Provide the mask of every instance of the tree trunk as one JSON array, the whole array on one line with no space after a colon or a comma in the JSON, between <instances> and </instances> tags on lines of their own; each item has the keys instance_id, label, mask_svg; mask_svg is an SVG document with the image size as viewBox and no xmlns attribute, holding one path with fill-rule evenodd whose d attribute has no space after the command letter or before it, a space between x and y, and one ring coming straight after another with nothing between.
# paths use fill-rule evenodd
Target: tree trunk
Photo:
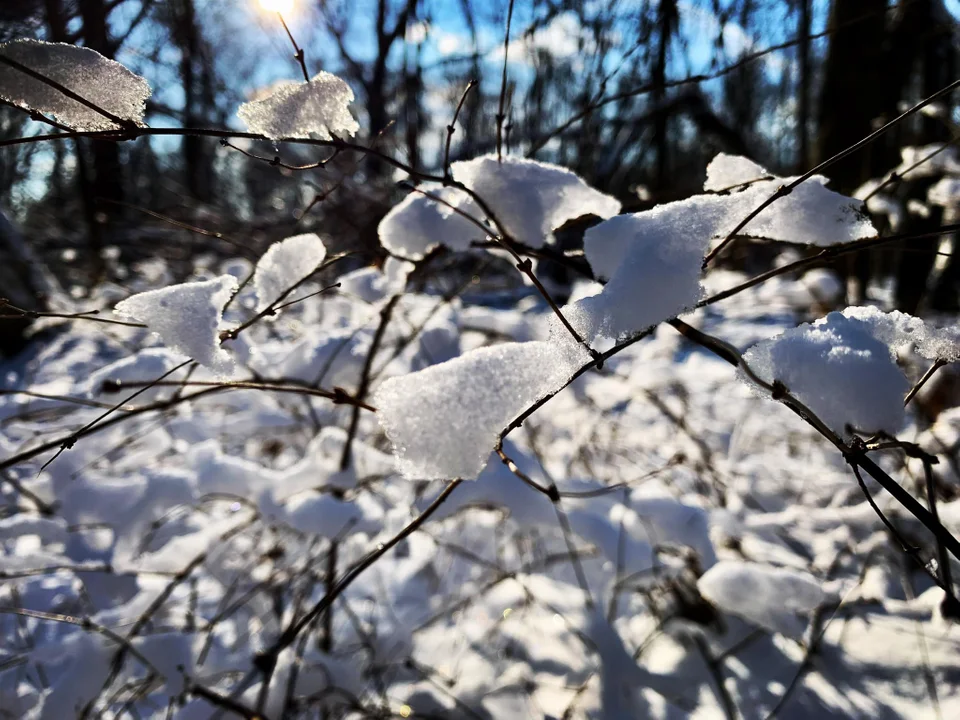
<instances>
[{"instance_id":1,"label":"tree trunk","mask_svg":"<svg viewBox=\"0 0 960 720\"><path fill-rule=\"evenodd\" d=\"M824 77L820 101L818 149L818 161L822 161L844 150L871 133L873 121L882 114L887 80L882 72L886 0L833 0L829 24L832 33L823 72ZM833 187L840 192L850 193L871 176L870 147L838 162L825 172L833 179Z\"/></svg>"},{"instance_id":2,"label":"tree trunk","mask_svg":"<svg viewBox=\"0 0 960 720\"><path fill-rule=\"evenodd\" d=\"M798 33L800 40L798 47L799 79L798 94L797 140L798 148L797 172L802 173L808 169L810 159L809 138L810 104L810 65L809 58L811 25L810 0L800 0Z\"/></svg>"},{"instance_id":3,"label":"tree trunk","mask_svg":"<svg viewBox=\"0 0 960 720\"><path fill-rule=\"evenodd\" d=\"M890 85L898 89L897 100L904 96L914 77L918 77L920 93L924 98L933 94L954 80L953 71L955 53L950 19L940 14L945 12L939 0L917 0L905 8L891 36L889 69ZM940 238L908 242L902 247L897 268L895 297L897 309L916 315L926 298L940 245ZM948 126L937 118L921 117L910 126L903 127L896 135L901 144L923 145L950 140ZM952 256L930 298L931 304L939 309L950 309L956 305L956 263ZM904 232L925 232L940 227L942 210L931 206L929 218L920 218L909 212ZM925 201L928 188L938 178L930 178L904 183L901 189L905 199ZM888 113L891 117L897 108L891 97Z\"/></svg>"},{"instance_id":4,"label":"tree trunk","mask_svg":"<svg viewBox=\"0 0 960 720\"><path fill-rule=\"evenodd\" d=\"M94 197L121 202L124 198L124 182L118 144L111 141L92 141L90 144L93 161L92 174ZM83 23L84 45L111 59L113 55L113 47L109 39L107 20L107 8L102 0L77 0ZM115 208L105 210L109 212L115 212Z\"/></svg>"},{"instance_id":5,"label":"tree trunk","mask_svg":"<svg viewBox=\"0 0 960 720\"><path fill-rule=\"evenodd\" d=\"M657 12L657 21L659 36L656 61L653 71L653 81L654 87L652 98L657 111L654 120L653 145L656 153L655 180L657 190L662 190L666 187L669 165L668 148L668 113L661 110L665 95L667 54L678 16L676 0L661 0Z\"/></svg>"},{"instance_id":6,"label":"tree trunk","mask_svg":"<svg viewBox=\"0 0 960 720\"><path fill-rule=\"evenodd\" d=\"M817 162L821 162L850 147L871 133L875 120L881 117L887 101L889 79L884 76L884 53L886 0L833 0L828 28L833 31L823 69L824 78L820 96ZM880 149L875 143L839 161L824 172L832 179L831 188L845 194L851 194L866 180L874 176ZM843 277L857 277L857 292L847 300L861 302L870 274L870 254L859 253L839 262L837 269Z\"/></svg>"},{"instance_id":7,"label":"tree trunk","mask_svg":"<svg viewBox=\"0 0 960 720\"><path fill-rule=\"evenodd\" d=\"M184 94L183 118L186 127L194 127L204 124L209 106L207 101L212 85L212 72L196 17L196 12L193 0L177 0L171 20L173 35L180 49L180 76ZM194 199L204 203L213 201L212 160L210 156L207 140L200 136L183 136L181 145L184 180L189 195Z\"/></svg>"},{"instance_id":8,"label":"tree trunk","mask_svg":"<svg viewBox=\"0 0 960 720\"><path fill-rule=\"evenodd\" d=\"M97 220L96 196L92 175L86 153L86 148L91 144L79 138L72 141L76 163L75 175L78 191L83 209L84 220L87 226L88 260L91 277L98 278L102 275L104 265L102 255L103 244L101 224ZM50 39L54 42L68 42L68 37L66 25L67 20L60 0L45 0L46 22Z\"/></svg>"}]
</instances>

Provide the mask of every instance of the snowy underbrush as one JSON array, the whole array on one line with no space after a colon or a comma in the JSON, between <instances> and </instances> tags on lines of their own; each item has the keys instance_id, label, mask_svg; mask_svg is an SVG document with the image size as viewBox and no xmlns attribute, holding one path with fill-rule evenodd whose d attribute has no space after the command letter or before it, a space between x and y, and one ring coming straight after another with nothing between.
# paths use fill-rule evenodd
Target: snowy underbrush
<instances>
[{"instance_id":1,"label":"snowy underbrush","mask_svg":"<svg viewBox=\"0 0 960 720\"><path fill-rule=\"evenodd\" d=\"M83 308L60 296L38 326L61 324L4 369L0 412L0 714L11 717L336 718L960 717L953 577L960 557L956 402L930 397L960 355L960 329L871 306L840 308L841 283L822 266L832 257L885 243L857 201L828 190L825 176L778 178L748 159L721 155L710 162L703 194L632 215L564 167L491 155L453 163L395 207L378 227L385 262L350 271L315 233L274 243L254 266L244 260L198 265L194 278L174 285L156 263L134 269L127 285L90 288ZM3 45L0 99L106 141L151 134L142 119L149 87L132 73L86 49L16 40ZM259 137L326 145L338 152L375 152L342 140L358 131L346 82L324 72L303 83L284 83L237 113ZM444 270L446 261L487 263L491 252L509 260L532 290L515 308L496 308ZM714 268L722 249L745 236L809 247L757 279ZM559 308L536 275L544 256L582 277L567 304ZM589 215L582 254L559 251L553 232Z\"/></svg>"},{"instance_id":2,"label":"snowy underbrush","mask_svg":"<svg viewBox=\"0 0 960 720\"><path fill-rule=\"evenodd\" d=\"M476 480L457 487L429 520L363 573L279 655L267 690L262 689L257 657L325 595L331 575L339 577L429 507L444 483L405 479L397 472L389 443L373 412L359 411L349 465L341 462L356 408L298 392L302 388L356 388L393 288L386 274L361 269L342 277L340 291L308 298L223 345L256 387L233 387L202 366L187 365L122 405L115 423L81 439L39 472L55 449L5 470L5 518L0 521L0 603L2 635L1 707L8 716L70 717L87 705L96 716L210 717L221 705L187 691L197 684L249 708L261 701L266 718L309 716L321 707L347 717L636 717L721 716L727 703L745 717L765 717L790 689L779 716L908 716L937 707L928 683L934 683L943 717L960 705L950 679L960 653L950 627L937 620L942 593L891 542L839 453L801 421L738 381L736 369L664 326L575 381L508 437L502 450L529 481L560 492L556 505L492 454ZM184 361L142 329L75 322L7 371L5 386L30 391L1 399L3 457L73 433ZM394 302L369 375L375 389L388 377L417 379L417 371L487 348L510 367L524 360L503 356L505 337L548 345L550 312L532 299L509 311L430 294L406 293ZM795 327L815 301L807 280L779 278L686 317L690 323L743 349ZM497 379L474 369L457 389L434 377L408 391L407 421L428 404L444 418L424 430L435 462L471 463L470 439L457 441L457 422L476 422L474 408ZM951 499L960 480L949 472L960 420L948 412L919 437L929 451L944 451L942 488ZM257 292L248 284L224 312L223 326L239 326L257 310ZM880 504L906 536L931 545L923 527L882 498ZM944 502L939 513L949 528L960 531L960 503ZM733 286L744 278L720 271L707 276L707 290ZM885 466L899 478L914 472L891 455ZM234 260L220 269L242 278L251 269ZM549 381L543 373L505 392ZM104 286L97 296L114 300L118 291Z\"/></svg>"}]
</instances>

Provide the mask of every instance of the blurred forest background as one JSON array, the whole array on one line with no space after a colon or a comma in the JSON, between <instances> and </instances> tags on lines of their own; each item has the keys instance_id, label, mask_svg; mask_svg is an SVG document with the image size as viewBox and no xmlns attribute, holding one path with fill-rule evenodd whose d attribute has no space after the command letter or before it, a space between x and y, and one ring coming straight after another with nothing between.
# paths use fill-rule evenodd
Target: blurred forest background
<instances>
[{"instance_id":1,"label":"blurred forest background","mask_svg":"<svg viewBox=\"0 0 960 720\"><path fill-rule=\"evenodd\" d=\"M912 104L955 80L959 68L956 22L960 7L954 0L646 0L516 0L508 51L505 134L509 152L565 165L633 210L686 196L700 189L705 165L719 151L749 156L777 174L796 174L851 145ZM317 164L330 151L187 136L120 142L79 140L0 147L0 209L75 295L137 261L157 254L186 271L199 252L256 258L268 243L296 232L315 230L353 248L375 250L379 218L406 192L391 168L374 160L338 156L322 167L297 172L269 162L278 154L289 165ZM342 76L355 90L360 139L420 169L435 170L441 163L447 127L469 80L479 81L463 106L453 144L452 159L473 157L495 148L508 0L293 0L283 16L304 51L310 75L322 69ZM0 5L0 41L23 37L85 45L145 76L154 88L146 119L154 127L239 127L235 108L275 81L302 77L283 27L257 0L4 0ZM945 116L917 116L829 170L833 189L850 194L867 179L881 176L900 162L900 147L952 141L956 103L948 103ZM0 140L50 131L20 111L0 106ZM912 245L913 274L923 278L933 264L939 239ZM936 217L910 215L903 233L941 224ZM915 289L897 296L902 309L916 311L922 294ZM904 182L897 192L923 197L927 184ZM957 304L954 285L936 301L946 310ZM159 216L211 232L205 235L174 226ZM878 260L859 259L860 275Z\"/></svg>"}]
</instances>

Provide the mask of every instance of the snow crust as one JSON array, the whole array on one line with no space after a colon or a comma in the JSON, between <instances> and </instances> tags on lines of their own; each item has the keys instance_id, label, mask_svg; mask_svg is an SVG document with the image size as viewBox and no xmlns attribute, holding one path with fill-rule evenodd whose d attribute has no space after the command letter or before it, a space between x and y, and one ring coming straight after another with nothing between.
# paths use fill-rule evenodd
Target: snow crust
<instances>
[{"instance_id":1,"label":"snow crust","mask_svg":"<svg viewBox=\"0 0 960 720\"><path fill-rule=\"evenodd\" d=\"M955 325L936 329L920 319L898 311L883 312L872 306L847 308L754 345L743 356L746 363L767 384L778 380L833 430L847 436L850 428L867 432L883 430L894 435L904 423L903 398L911 386L896 360L897 352L912 349L926 359L953 362L960 358L960 331Z\"/></svg>"},{"instance_id":2,"label":"snow crust","mask_svg":"<svg viewBox=\"0 0 960 720\"><path fill-rule=\"evenodd\" d=\"M798 417L739 381L732 367L663 326L572 382L505 438L503 450L527 478L560 494L557 502L525 482L492 451L504 425L589 360L538 298L472 288L456 299L405 282L409 265L393 258L382 268L352 269L340 278L348 291L310 297L285 309L283 323L255 323L227 345L240 378L356 393L385 301L402 291L370 365L368 402L382 415L298 392L229 388L104 425L40 470L52 452L19 462L0 476L0 608L31 608L94 621L124 636L148 610L153 615L130 642L147 663L130 653L93 714L157 717L209 718L219 710L189 690L197 682L255 709L263 690L265 717L281 717L288 695L317 714L339 717L349 696L350 712L419 716L647 718L723 717L724 709L700 650L710 651L741 716L801 718L960 716L960 686L950 681L959 657L950 629L936 610L944 595L896 549L839 453ZM903 389L940 357L955 357L953 327L857 307L797 328L798 319L820 315L837 278L822 274L777 277L689 315L690 324L786 367L843 432L848 422L885 422L938 458L939 516L950 531L960 533L960 501L956 500L960 413L951 407L956 368L942 368L894 424ZM150 380L181 361L172 347L155 348L144 331L73 322L1 365L0 456L7 459L101 417L114 385ZM619 217L588 242L588 260L607 283L578 283L567 309L605 292L624 303L596 315L607 333L689 308L705 287L711 292L741 284L745 276L722 267L697 276L705 242L691 230L723 231L734 192L643 218ZM70 717L106 683L117 646L80 624L0 613L0 708L15 717ZM323 573L334 538L341 578L417 518L438 496L454 472L477 480L460 485L426 522L357 576L332 607L333 654L322 653L314 640L282 652L268 688L260 688L252 659L327 591ZM779 705L806 652L799 639L809 614L841 597L846 622L825 622L815 663ZM927 557L936 553L925 528L891 505L880 506ZM131 274L131 293L170 283L174 274L159 259ZM224 311L229 328L248 320L258 299L252 282ZM891 453L876 456L910 491L924 469ZM657 282L690 272L688 286L659 308ZM92 288L86 307L114 305L122 291L111 285ZM235 261L219 265L230 277L245 278L251 265ZM650 292L630 296L628 265ZM177 388L156 388L135 402L170 396ZM937 683L936 706L924 684L925 666ZM191 319L213 317L217 309L208 301ZM398 427L401 467L389 448ZM203 366L190 378L215 379Z\"/></svg>"},{"instance_id":3,"label":"snow crust","mask_svg":"<svg viewBox=\"0 0 960 720\"><path fill-rule=\"evenodd\" d=\"M806 624L797 616L811 613L825 598L820 584L815 578L807 573L744 562L725 561L719 563L705 573L696 584L702 595L723 610L742 617L770 631L799 639L802 635Z\"/></svg>"},{"instance_id":4,"label":"snow crust","mask_svg":"<svg viewBox=\"0 0 960 720\"><path fill-rule=\"evenodd\" d=\"M751 184L737 191L722 195L701 195L655 207L649 211L613 217L587 230L584 241L585 254L595 274L608 282L599 293L573 302L563 310L573 325L589 342L599 336L616 338L647 328L693 307L701 297L701 260L713 239L725 236L788 179L776 179ZM875 236L877 231L858 209L859 203L824 188L825 178L815 176L761 212L742 230L745 234L788 242L817 245L827 245ZM761 167L744 158L720 154L709 166L706 189L727 188L768 174Z\"/></svg>"},{"instance_id":5,"label":"snow crust","mask_svg":"<svg viewBox=\"0 0 960 720\"><path fill-rule=\"evenodd\" d=\"M509 235L523 244L536 248L553 242L553 231L569 220L590 214L609 219L621 210L619 201L590 187L573 172L556 165L509 156L498 162L496 155L486 155L470 160L451 163L452 177L477 194L489 207Z\"/></svg>"},{"instance_id":6,"label":"snow crust","mask_svg":"<svg viewBox=\"0 0 960 720\"><path fill-rule=\"evenodd\" d=\"M51 43L29 39L19 39L0 44L0 54L33 70L79 95L110 114L142 126L146 101L152 92L146 80L89 48L59 43ZM75 130L96 131L118 129L118 125L92 108L68 97L53 87L6 64L0 64L0 99L30 112L40 112Z\"/></svg>"},{"instance_id":7,"label":"snow crust","mask_svg":"<svg viewBox=\"0 0 960 720\"><path fill-rule=\"evenodd\" d=\"M719 153L708 165L706 169L707 177L704 186L704 190L710 192L724 191L736 188L736 186L770 177L771 173L763 167L748 158L723 153Z\"/></svg>"},{"instance_id":8,"label":"snow crust","mask_svg":"<svg viewBox=\"0 0 960 720\"><path fill-rule=\"evenodd\" d=\"M330 140L334 137L352 137L359 129L359 125L349 111L349 105L354 99L354 92L343 79L322 70L308 82L297 83L291 82L282 84L265 98L241 104L237 114L251 132L258 133L275 140L287 138Z\"/></svg>"},{"instance_id":9,"label":"snow crust","mask_svg":"<svg viewBox=\"0 0 960 720\"><path fill-rule=\"evenodd\" d=\"M427 183L418 188L424 192L414 191L388 212L378 227L378 234L383 248L411 259L421 259L432 249L441 245L455 251L466 251L473 239L483 239L485 234L475 223L459 213L466 213L480 221L485 217L474 205L468 195L457 189L436 184Z\"/></svg>"},{"instance_id":10,"label":"snow crust","mask_svg":"<svg viewBox=\"0 0 960 720\"><path fill-rule=\"evenodd\" d=\"M616 337L646 328L674 316L691 307L699 300L702 291L700 281L702 259L710 239L723 219L724 198L701 196L695 199L663 205L648 212L616 216L586 231L584 242L586 256L596 275L608 281L598 294L583 298L563 308L563 312L584 338L591 342L598 336Z\"/></svg>"},{"instance_id":11,"label":"snow crust","mask_svg":"<svg viewBox=\"0 0 960 720\"><path fill-rule=\"evenodd\" d=\"M175 351L188 356L217 373L227 375L233 370L233 361L230 355L220 347L219 334L224 305L238 288L237 279L229 275L223 275L211 280L185 283L142 293L129 297L116 305L115 310L118 314L144 323L150 331L158 334L164 343Z\"/></svg>"},{"instance_id":12,"label":"snow crust","mask_svg":"<svg viewBox=\"0 0 960 720\"><path fill-rule=\"evenodd\" d=\"M875 336L872 325L840 313L835 312L811 324L804 324L753 346L742 357L759 378L770 384L779 380L799 400L809 407L826 425L841 435L849 435L850 428L870 433L881 430L894 434L901 428L904 418L903 399L910 385L897 365L890 347Z\"/></svg>"},{"instance_id":13,"label":"snow crust","mask_svg":"<svg viewBox=\"0 0 960 720\"><path fill-rule=\"evenodd\" d=\"M326 248L321 238L314 233L309 233L290 237L271 245L257 263L253 280L258 300L257 311L261 312L272 306L288 291L315 271L326 256Z\"/></svg>"},{"instance_id":14,"label":"snow crust","mask_svg":"<svg viewBox=\"0 0 960 720\"><path fill-rule=\"evenodd\" d=\"M475 479L483 469L500 433L514 417L531 404L561 386L590 356L583 351L563 342L534 341L525 343L507 343L471 351L455 359L383 383L374 396L380 422L393 445L400 472L409 479Z\"/></svg>"},{"instance_id":15,"label":"snow crust","mask_svg":"<svg viewBox=\"0 0 960 720\"><path fill-rule=\"evenodd\" d=\"M780 241L823 247L877 236L876 230L862 209L862 203L828 189L827 178L815 175L764 209L741 230L741 234ZM763 202L775 193L780 186L791 183L795 178L789 177L754 183L739 191L723 197L726 216L718 227L717 235L726 235Z\"/></svg>"},{"instance_id":16,"label":"snow crust","mask_svg":"<svg viewBox=\"0 0 960 720\"><path fill-rule=\"evenodd\" d=\"M876 231L869 219L862 211L862 203L828 189L826 176L814 175L764 209L741 230L742 234L774 240L822 247L876 236ZM726 235L782 186L798 179L793 177L781 178L774 176L748 159L721 153L708 165L705 191L724 189L764 177L773 177L768 181L754 182L719 198L716 206L707 205L703 210L693 207L689 212L725 212L727 217L719 218L715 234ZM689 201L699 200L696 196Z\"/></svg>"},{"instance_id":17,"label":"snow crust","mask_svg":"<svg viewBox=\"0 0 960 720\"><path fill-rule=\"evenodd\" d=\"M960 328L956 324L940 328L930 325L920 318L895 310L884 312L873 306L851 307L843 309L843 316L856 320L864 324L873 336L894 350L914 348L921 356L930 360L942 360L948 362L954 362L960 358Z\"/></svg>"}]
</instances>

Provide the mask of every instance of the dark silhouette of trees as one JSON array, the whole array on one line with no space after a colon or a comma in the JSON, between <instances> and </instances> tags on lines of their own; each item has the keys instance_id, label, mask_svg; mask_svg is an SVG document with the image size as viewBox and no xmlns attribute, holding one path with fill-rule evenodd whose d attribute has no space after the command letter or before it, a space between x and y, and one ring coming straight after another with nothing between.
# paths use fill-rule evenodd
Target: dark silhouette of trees
<instances>
[{"instance_id":1,"label":"dark silhouette of trees","mask_svg":"<svg viewBox=\"0 0 960 720\"><path fill-rule=\"evenodd\" d=\"M510 152L569 166L598 188L619 196L629 210L698 191L706 162L719 150L748 156L782 175L804 170L856 142L909 104L951 82L957 72L955 22L940 0L905 0L892 7L884 0L830 0L827 14L812 0L712 0L573 3L530 0L518 3L509 44L505 137ZM266 160L252 160L209 139L189 135L160 142L118 143L81 140L37 149L0 149L0 183L5 209L14 222L41 229L38 247L46 253L44 224L58 226L60 235L77 235L79 216L91 252L84 254L94 274L103 272L98 259L137 205L187 221L203 215L229 232L243 223L265 234L332 223L355 231L359 247L371 246L378 218L400 195L388 166L370 157L353 166L339 158L322 168L295 173L269 161L278 153L292 165L315 163L323 157L300 148L256 144L246 149ZM365 16L352 2L301 0L291 26L304 48L309 75L323 69L343 76L356 92L361 139L428 171L439 167L451 115L469 80L478 81L463 102L451 146L452 160L494 151L507 1L450 0L440 5L419 0L372 0ZM132 66L162 90L148 104L148 123L219 127L231 123L238 104L272 79L302 80L277 19L250 2L178 0L25 0L0 6L0 39L27 37L85 45ZM949 141L952 131L943 117L919 116L829 169L834 189L847 193L898 165L900 147ZM938 241L904 250L897 260L860 257L856 273L864 280L877 267L898 277L900 307L914 310L935 295L937 307L954 305L956 266L951 261L934 289L928 287ZM7 137L36 128L21 115L3 113L0 129ZM898 197L920 199L926 187L897 183ZM28 179L44 178L42 196L16 192ZM936 213L925 218L908 214L907 221L918 229L937 223ZM364 211L349 210L337 197L344 186ZM139 245L133 254L156 251Z\"/></svg>"}]
</instances>

